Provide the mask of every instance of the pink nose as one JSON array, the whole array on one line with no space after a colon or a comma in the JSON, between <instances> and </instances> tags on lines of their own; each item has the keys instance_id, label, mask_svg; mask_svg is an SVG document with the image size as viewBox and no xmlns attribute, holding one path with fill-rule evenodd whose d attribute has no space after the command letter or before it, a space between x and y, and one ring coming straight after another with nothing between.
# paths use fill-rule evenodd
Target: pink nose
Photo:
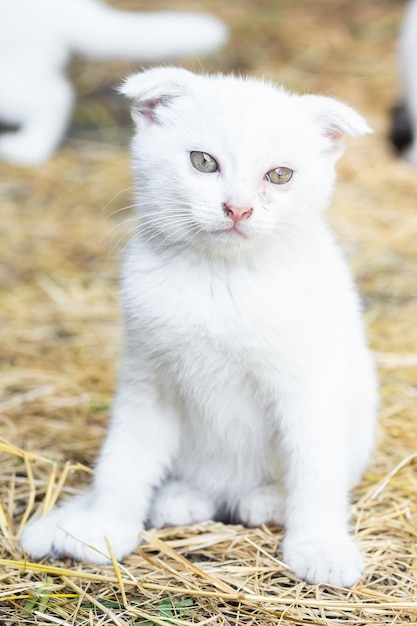
<instances>
[{"instance_id":1,"label":"pink nose","mask_svg":"<svg viewBox=\"0 0 417 626\"><path fill-rule=\"evenodd\" d=\"M253 212L253 208L243 207L238 207L230 204L224 203L223 206L223 210L226 216L230 217L235 224L241 221L249 219Z\"/></svg>"}]
</instances>

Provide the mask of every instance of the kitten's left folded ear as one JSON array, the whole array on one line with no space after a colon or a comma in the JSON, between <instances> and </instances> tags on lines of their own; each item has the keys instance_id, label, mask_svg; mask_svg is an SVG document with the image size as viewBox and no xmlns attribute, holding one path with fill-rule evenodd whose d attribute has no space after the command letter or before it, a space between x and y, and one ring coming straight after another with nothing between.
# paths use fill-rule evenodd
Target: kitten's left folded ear
<instances>
[{"instance_id":1,"label":"kitten's left folded ear","mask_svg":"<svg viewBox=\"0 0 417 626\"><path fill-rule=\"evenodd\" d=\"M308 95L304 95L302 98L309 112L309 116L317 123L323 136L328 139L328 148L325 150L336 159L340 157L344 150L344 143L343 141L346 136L358 136L364 134L373 132L364 118L351 107L338 100L324 96Z\"/></svg>"},{"instance_id":2,"label":"kitten's left folded ear","mask_svg":"<svg viewBox=\"0 0 417 626\"><path fill-rule=\"evenodd\" d=\"M168 66L154 68L129 76L119 88L119 92L134 100L132 110L133 119L138 123L142 120L149 122L158 122L158 108L168 106L171 101L187 93L187 85L197 78L192 72L181 68Z\"/></svg>"}]
</instances>

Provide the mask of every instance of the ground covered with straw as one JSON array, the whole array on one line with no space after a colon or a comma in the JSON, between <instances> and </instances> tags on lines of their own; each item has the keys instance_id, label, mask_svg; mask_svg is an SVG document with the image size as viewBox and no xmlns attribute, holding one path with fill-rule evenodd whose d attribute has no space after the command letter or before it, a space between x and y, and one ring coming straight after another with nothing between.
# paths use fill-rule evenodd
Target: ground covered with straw
<instances>
[{"instance_id":1,"label":"ground covered with straw","mask_svg":"<svg viewBox=\"0 0 417 626\"><path fill-rule=\"evenodd\" d=\"M185 60L182 64L192 69L233 71L266 76L296 90L325 93L341 98L365 113L376 133L351 142L339 166L339 181L329 218L353 266L364 301L371 345L379 368L381 384L381 423L376 454L362 483L353 493L352 524L367 564L362 580L351 590L308 585L296 579L280 560L281 529L248 529L216 523L145 533L137 552L120 564L100 568L66 561L27 562L18 546L18 537L29 516L39 507L46 513L59 497L71 494L89 481L91 466L104 435L116 377L120 334L117 289L119 259L126 241L131 185L127 144L131 128L126 105L111 89L133 64L94 63L76 59L69 69L79 95L69 134L59 153L46 166L33 171L0 164L0 435L0 624L78 625L101 624L191 625L341 624L346 625L417 624L417 168L398 159L387 144L388 113L399 91L396 63L396 37L404 6L402 2L362 0L257 0L153 2L118 1L113 3L126 8L193 8L212 11L230 24L232 38L226 49L208 58Z\"/></svg>"}]
</instances>

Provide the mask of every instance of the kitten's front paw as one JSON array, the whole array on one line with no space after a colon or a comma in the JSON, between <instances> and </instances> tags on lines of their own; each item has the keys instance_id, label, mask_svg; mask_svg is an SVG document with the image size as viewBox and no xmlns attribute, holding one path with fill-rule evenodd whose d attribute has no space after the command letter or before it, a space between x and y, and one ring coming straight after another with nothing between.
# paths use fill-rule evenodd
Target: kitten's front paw
<instances>
[{"instance_id":1,"label":"kitten's front paw","mask_svg":"<svg viewBox=\"0 0 417 626\"><path fill-rule=\"evenodd\" d=\"M335 539L313 539L309 541L303 536L297 535L293 536L287 535L284 540L282 548L284 563L300 578L311 584L326 583L342 587L350 587L359 580L363 570L363 562L362 557L354 540L348 535Z\"/></svg>"},{"instance_id":2,"label":"kitten's front paw","mask_svg":"<svg viewBox=\"0 0 417 626\"><path fill-rule=\"evenodd\" d=\"M244 495L239 502L237 514L240 521L245 525L249 527L255 527L264 524L279 525L283 525L284 519L285 498L278 485L273 484L259 487Z\"/></svg>"},{"instance_id":3,"label":"kitten's front paw","mask_svg":"<svg viewBox=\"0 0 417 626\"><path fill-rule=\"evenodd\" d=\"M180 481L173 481L165 484L157 491L149 516L149 525L155 528L162 528L168 526L181 526L194 524L213 519L215 512L215 507L213 502L203 494L193 489L186 484Z\"/></svg>"},{"instance_id":4,"label":"kitten's front paw","mask_svg":"<svg viewBox=\"0 0 417 626\"><path fill-rule=\"evenodd\" d=\"M135 549L140 528L125 519L113 517L101 511L80 506L79 502L69 501L45 517L29 522L22 533L21 544L26 553L32 558L39 559L48 555L55 558L67 556L76 560L99 564L108 564L110 560L105 538L109 541L117 560L121 560Z\"/></svg>"}]
</instances>

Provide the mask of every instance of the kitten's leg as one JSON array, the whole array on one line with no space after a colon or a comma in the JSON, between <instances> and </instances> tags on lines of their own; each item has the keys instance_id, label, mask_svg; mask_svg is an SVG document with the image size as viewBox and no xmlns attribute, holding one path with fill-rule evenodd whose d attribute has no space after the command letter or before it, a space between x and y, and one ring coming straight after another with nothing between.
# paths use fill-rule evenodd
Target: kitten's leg
<instances>
[{"instance_id":1,"label":"kitten's leg","mask_svg":"<svg viewBox=\"0 0 417 626\"><path fill-rule=\"evenodd\" d=\"M348 435L349 417L346 407L349 403L347 394L338 389L340 395L332 398L330 389L317 389L315 394L308 394L304 391L286 405L288 410L283 428L283 448L287 463L286 472L287 505L286 510L286 534L282 548L284 561L295 574L310 583L328 583L344 587L353 585L360 577L363 567L362 557L355 542L350 535L348 524L348 501L350 452ZM339 398L346 399L344 407Z\"/></svg>"},{"instance_id":2,"label":"kitten's leg","mask_svg":"<svg viewBox=\"0 0 417 626\"><path fill-rule=\"evenodd\" d=\"M278 483L259 487L244 495L240 500L237 511L238 519L245 525L249 527L255 527L264 524L276 525L280 526L284 524L285 497Z\"/></svg>"},{"instance_id":3,"label":"kitten's leg","mask_svg":"<svg viewBox=\"0 0 417 626\"><path fill-rule=\"evenodd\" d=\"M9 95L9 106L13 105L13 100L16 100L14 113L16 122L21 126L17 131L0 134L0 158L17 165L28 166L37 166L48 160L62 139L67 127L72 107L73 95L71 86L67 80L59 75L51 75L47 79L32 80L30 84L24 83L25 90L19 89L18 85L14 84L15 93Z\"/></svg>"},{"instance_id":4,"label":"kitten's leg","mask_svg":"<svg viewBox=\"0 0 417 626\"><path fill-rule=\"evenodd\" d=\"M39 558L48 555L65 555L80 560L98 563L108 562L105 536L110 542L117 559L121 559L135 549L138 533L142 528L147 515L154 487L160 484L167 467L176 451L179 435L179 427L176 413L159 399L157 390L148 383L129 378L134 375L131 371L120 386L115 402L112 422L98 461L92 488L87 492L64 503L47 516L30 522L22 534L22 545L30 557Z\"/></svg>"},{"instance_id":5,"label":"kitten's leg","mask_svg":"<svg viewBox=\"0 0 417 626\"><path fill-rule=\"evenodd\" d=\"M151 507L151 511L149 517L149 525L155 528L161 528L167 526L180 526L203 522L214 518L216 511L215 503L207 496L189 486L185 482L172 480L166 483L158 489Z\"/></svg>"}]
</instances>

